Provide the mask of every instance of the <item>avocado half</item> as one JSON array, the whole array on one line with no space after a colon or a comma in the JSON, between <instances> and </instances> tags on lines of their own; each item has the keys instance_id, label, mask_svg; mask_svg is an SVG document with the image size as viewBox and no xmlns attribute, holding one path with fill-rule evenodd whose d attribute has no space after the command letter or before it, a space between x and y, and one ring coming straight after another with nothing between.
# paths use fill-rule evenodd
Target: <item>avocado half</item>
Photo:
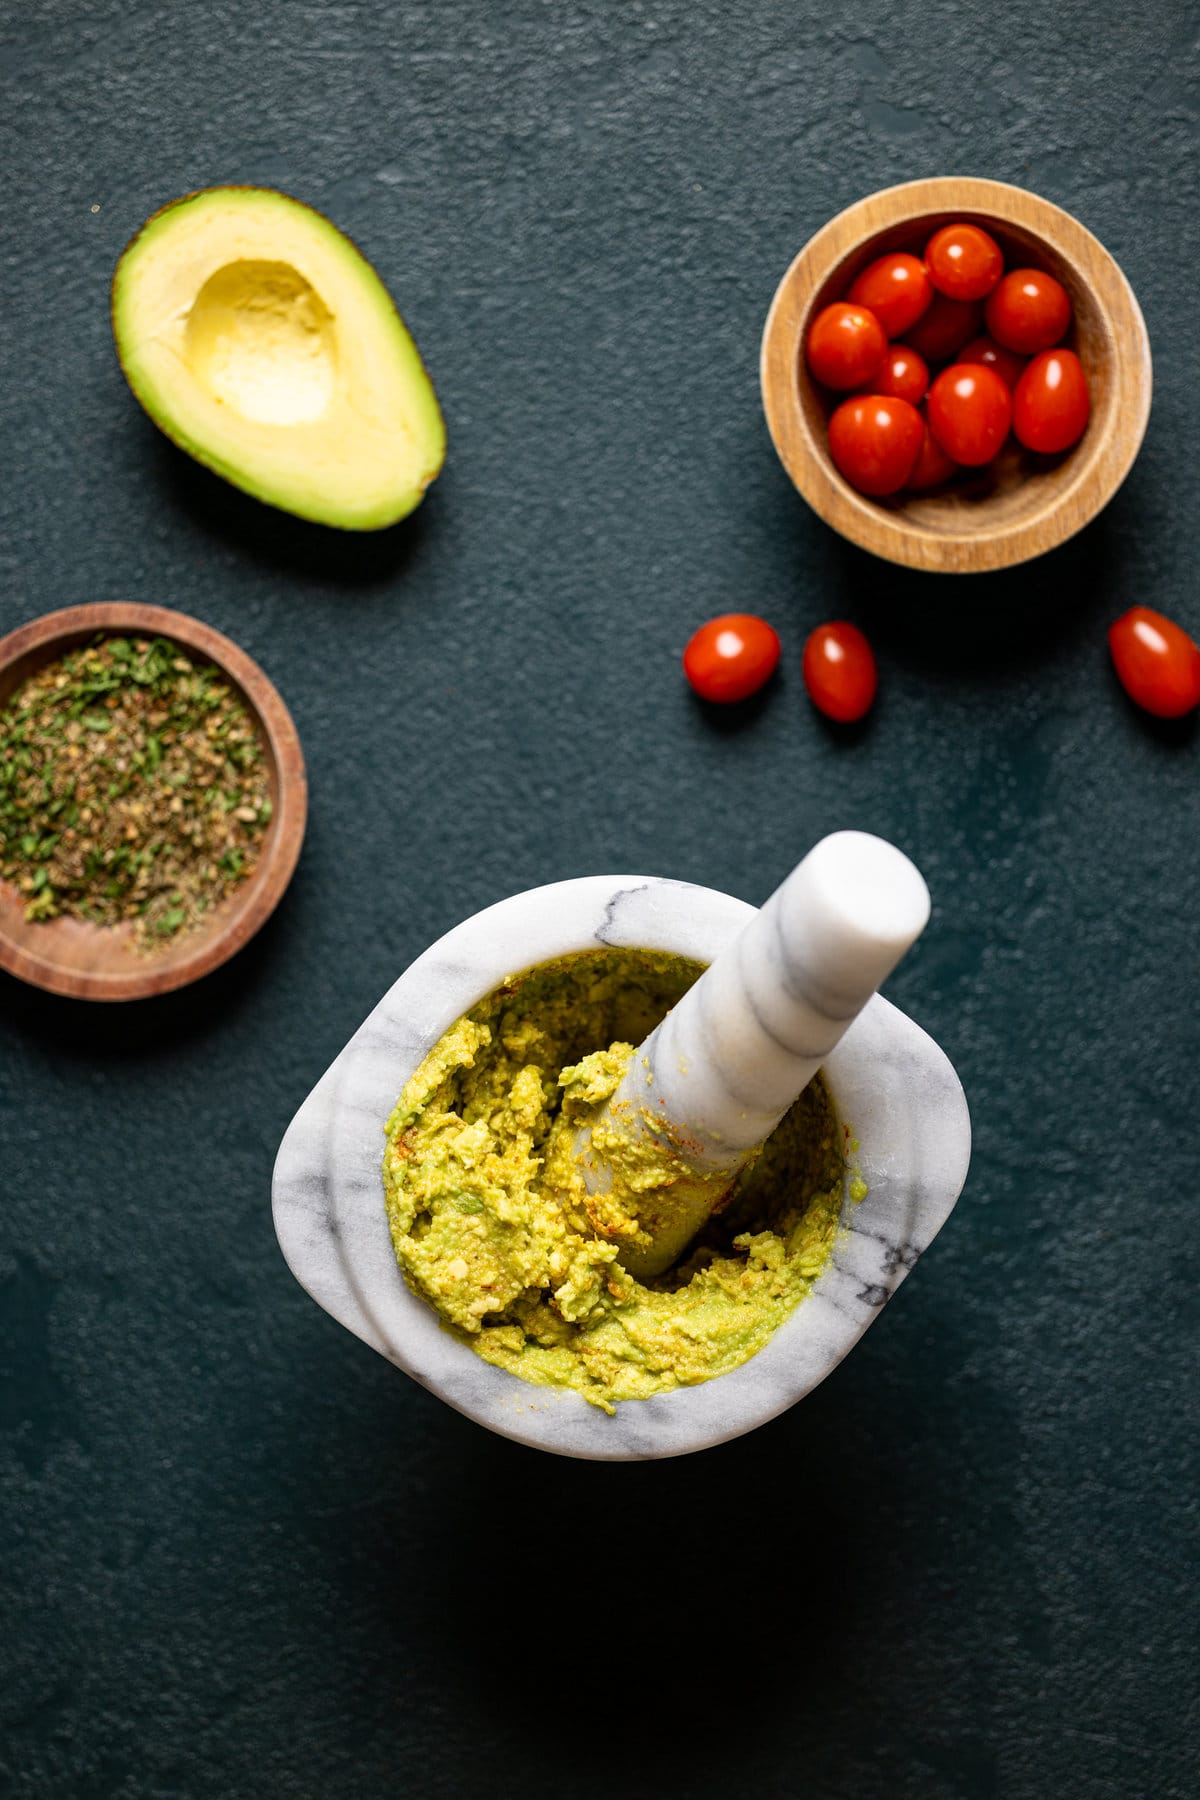
<instances>
[{"instance_id":1,"label":"avocado half","mask_svg":"<svg viewBox=\"0 0 1200 1800\"><path fill-rule=\"evenodd\" d=\"M120 257L112 285L112 318L118 356L132 390L153 421L181 448L236 486L279 509L352 531L385 528L413 510L441 469L446 433L439 405L418 351L380 278L358 249L319 212L273 189L219 186L182 197L153 215Z\"/></svg>"}]
</instances>

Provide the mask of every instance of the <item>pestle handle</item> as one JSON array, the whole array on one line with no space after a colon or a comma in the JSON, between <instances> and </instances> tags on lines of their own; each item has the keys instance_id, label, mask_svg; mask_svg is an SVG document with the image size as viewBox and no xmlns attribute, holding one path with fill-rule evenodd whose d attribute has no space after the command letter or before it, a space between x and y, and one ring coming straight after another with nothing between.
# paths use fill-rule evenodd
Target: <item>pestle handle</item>
<instances>
[{"instance_id":1,"label":"pestle handle","mask_svg":"<svg viewBox=\"0 0 1200 1800\"><path fill-rule=\"evenodd\" d=\"M927 923L931 903L926 885L913 863L891 844L865 833L845 831L818 843L659 1027L654 1067L661 1113L683 1125L698 1144L700 1162L733 1167L763 1141Z\"/></svg>"},{"instance_id":2,"label":"pestle handle","mask_svg":"<svg viewBox=\"0 0 1200 1800\"><path fill-rule=\"evenodd\" d=\"M749 1155L764 1141L928 921L931 900L924 879L906 856L888 842L859 831L842 831L819 842L639 1048L606 1110L609 1124L681 1148L695 1180L681 1180L637 1216L655 1241L622 1259L639 1278L662 1272L692 1238ZM611 1183L611 1173L581 1144L581 1167L593 1193Z\"/></svg>"}]
</instances>

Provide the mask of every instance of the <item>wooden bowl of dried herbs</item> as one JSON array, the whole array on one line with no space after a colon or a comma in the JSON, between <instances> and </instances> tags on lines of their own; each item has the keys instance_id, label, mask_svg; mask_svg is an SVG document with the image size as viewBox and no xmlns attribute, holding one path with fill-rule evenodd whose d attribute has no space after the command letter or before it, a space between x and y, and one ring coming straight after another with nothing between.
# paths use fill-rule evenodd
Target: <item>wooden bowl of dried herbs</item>
<instances>
[{"instance_id":1,"label":"wooden bowl of dried herbs","mask_svg":"<svg viewBox=\"0 0 1200 1800\"><path fill-rule=\"evenodd\" d=\"M113 1002L157 995L194 981L231 957L259 929L278 903L296 866L306 822L307 786L300 743L284 702L260 668L228 639L195 619L166 608L120 602L69 607L33 621L0 640L0 968L54 993Z\"/></svg>"}]
</instances>

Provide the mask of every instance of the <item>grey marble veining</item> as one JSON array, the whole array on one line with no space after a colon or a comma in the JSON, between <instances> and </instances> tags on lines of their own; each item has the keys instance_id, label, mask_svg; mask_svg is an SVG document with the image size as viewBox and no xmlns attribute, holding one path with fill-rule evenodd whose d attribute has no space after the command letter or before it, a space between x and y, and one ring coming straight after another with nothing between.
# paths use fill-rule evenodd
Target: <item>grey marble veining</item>
<instances>
[{"instance_id":1,"label":"grey marble veining","mask_svg":"<svg viewBox=\"0 0 1200 1800\"><path fill-rule=\"evenodd\" d=\"M601 945L658 949L710 963L754 915L753 907L714 891L656 877L588 877L527 891L474 915L433 945L395 983L303 1103L280 1146L273 1182L274 1221L283 1253L300 1283L328 1312L415 1379L478 1422L519 1441L575 1457L626 1460L686 1453L734 1437L775 1416L821 1381L851 1349L945 1222L965 1179L970 1147L969 1117L962 1089L947 1057L919 1027L880 996L871 1000L823 1065L837 1109L858 1143L857 1166L869 1188L864 1201L844 1201L836 1251L813 1290L755 1358L720 1378L648 1400L623 1402L611 1417L570 1392L536 1387L489 1365L441 1329L433 1310L405 1286L391 1249L380 1173L384 1122L409 1074L448 1027L503 980L535 963Z\"/></svg>"}]
</instances>

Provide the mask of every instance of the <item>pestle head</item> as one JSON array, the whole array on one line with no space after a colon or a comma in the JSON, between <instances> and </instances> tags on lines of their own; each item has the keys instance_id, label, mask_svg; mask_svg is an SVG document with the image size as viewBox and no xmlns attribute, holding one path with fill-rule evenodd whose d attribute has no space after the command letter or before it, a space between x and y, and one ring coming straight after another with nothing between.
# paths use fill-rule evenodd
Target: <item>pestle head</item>
<instances>
[{"instance_id":1,"label":"pestle head","mask_svg":"<svg viewBox=\"0 0 1200 1800\"><path fill-rule=\"evenodd\" d=\"M819 842L642 1045L604 1112L604 1131L617 1131L643 1164L636 1192L620 1196L624 1210L636 1217L653 1242L622 1252L622 1262L640 1279L667 1269L692 1239L745 1163L771 1132L929 919L931 897L920 873L900 850L871 834L843 830ZM581 1140L577 1151L585 1181L592 1193L614 1191L614 1168ZM661 1181L654 1165L661 1154Z\"/></svg>"},{"instance_id":2,"label":"pestle head","mask_svg":"<svg viewBox=\"0 0 1200 1800\"><path fill-rule=\"evenodd\" d=\"M931 903L926 882L910 859L888 841L864 832L845 830L827 836L812 849L766 904L777 907L785 951L799 960L816 996L828 1000L831 1017L854 1018L922 932L930 917Z\"/></svg>"}]
</instances>

